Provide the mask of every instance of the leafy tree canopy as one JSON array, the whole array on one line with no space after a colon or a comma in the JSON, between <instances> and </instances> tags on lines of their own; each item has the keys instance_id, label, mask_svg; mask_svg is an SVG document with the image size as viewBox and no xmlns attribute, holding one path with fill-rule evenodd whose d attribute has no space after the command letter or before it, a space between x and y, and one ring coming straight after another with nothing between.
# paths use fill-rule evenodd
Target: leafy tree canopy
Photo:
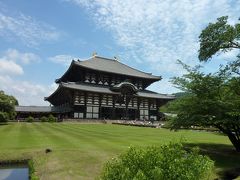
<instances>
[{"instance_id":1,"label":"leafy tree canopy","mask_svg":"<svg viewBox=\"0 0 240 180\"><path fill-rule=\"evenodd\" d=\"M178 93L173 93L173 95L177 98L178 98L189 95L191 93L185 92L176 92Z\"/></svg>"},{"instance_id":2,"label":"leafy tree canopy","mask_svg":"<svg viewBox=\"0 0 240 180\"><path fill-rule=\"evenodd\" d=\"M239 44L240 36L240 24L238 23L234 25L232 25L228 24L227 19L228 21L228 16L224 16L217 19L217 22L213 23L211 23L202 31L200 37L199 35L200 41L199 60L202 61L206 61L213 57L212 56L218 52L226 52L236 48L240 50L240 42Z\"/></svg>"},{"instance_id":3,"label":"leafy tree canopy","mask_svg":"<svg viewBox=\"0 0 240 180\"><path fill-rule=\"evenodd\" d=\"M184 64L184 66L188 73L181 77L177 77L173 78L173 82L176 86L182 90L190 93L189 95L179 98L172 102L168 106L168 110L173 113L175 113L178 115L172 119L171 125L172 129L178 129L182 127L187 128L191 126L200 126L207 127L212 126L219 129L222 132L227 135L236 149L236 150L240 152L240 98L239 94L240 90L240 79L234 76L228 71L228 67L220 69L220 71L216 73L212 74L206 74L202 73L199 69L192 69Z\"/></svg>"},{"instance_id":4,"label":"leafy tree canopy","mask_svg":"<svg viewBox=\"0 0 240 180\"><path fill-rule=\"evenodd\" d=\"M176 101L172 102L168 106L168 110L177 114L177 116L172 119L171 126L174 129L178 129L182 127L199 126L207 127L212 126L219 129L222 133L226 134L238 152L240 152L240 76L240 56L237 56L237 59L231 61L228 65L220 67L219 72L212 74L205 74L200 71L200 67L192 68L182 63L183 67L187 70L187 73L181 77L175 77L172 82L181 90L190 94L177 99ZM217 22L211 23L204 29L199 37L200 41L199 60L202 61L208 61L215 53L231 51L233 49L240 49L240 24L231 25L227 23L228 17L224 16L217 19Z\"/></svg>"},{"instance_id":5,"label":"leafy tree canopy","mask_svg":"<svg viewBox=\"0 0 240 180\"><path fill-rule=\"evenodd\" d=\"M14 118L15 114L15 111L14 106L19 104L18 103L18 102L15 97L8 95L5 94L4 91L0 91L0 112L3 112L7 114L8 116L8 118Z\"/></svg>"}]
</instances>

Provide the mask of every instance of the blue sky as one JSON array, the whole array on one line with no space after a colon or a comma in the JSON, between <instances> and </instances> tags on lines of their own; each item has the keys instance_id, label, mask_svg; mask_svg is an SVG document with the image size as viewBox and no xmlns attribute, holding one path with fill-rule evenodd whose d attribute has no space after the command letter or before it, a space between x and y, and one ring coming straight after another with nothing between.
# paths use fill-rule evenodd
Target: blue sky
<instances>
[{"instance_id":1,"label":"blue sky","mask_svg":"<svg viewBox=\"0 0 240 180\"><path fill-rule=\"evenodd\" d=\"M162 93L171 93L179 91L173 87L169 81L171 77L180 75L184 73L183 69L176 64L176 60L180 59L184 62L190 65L195 65L199 63L197 57L199 47L198 38L201 31L210 22L214 22L216 18L224 15L228 15L231 24L235 24L240 16L240 1L235 0L163 0L51 0L0 0L0 88L7 93L16 96L21 105L49 105L42 99L46 96L50 95L58 86L53 81L63 75L72 59L87 59L96 51L98 55L110 58L116 56L124 63L146 72L151 72L156 75L161 75L163 80L150 86L149 89ZM237 53L235 50L227 54L222 54L215 56L211 62L203 64L206 72L215 71L220 63L225 63L235 57Z\"/></svg>"}]
</instances>

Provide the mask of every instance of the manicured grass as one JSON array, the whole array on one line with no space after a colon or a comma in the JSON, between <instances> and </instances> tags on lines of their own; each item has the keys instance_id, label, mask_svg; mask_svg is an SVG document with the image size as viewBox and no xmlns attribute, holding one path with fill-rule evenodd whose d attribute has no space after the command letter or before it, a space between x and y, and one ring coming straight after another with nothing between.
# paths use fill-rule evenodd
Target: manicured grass
<instances>
[{"instance_id":1,"label":"manicured grass","mask_svg":"<svg viewBox=\"0 0 240 180\"><path fill-rule=\"evenodd\" d=\"M37 175L42 179L93 179L98 176L104 163L108 160L122 152L130 146L139 146L160 145L172 141L178 141L183 138L187 146L199 145L204 153L208 154L216 163L217 172L223 169L237 167L240 161L240 156L234 150L227 137L216 133L192 131L181 131L175 132L164 129L159 129L135 127L124 126L103 124L85 124L63 123L10 123L9 125L0 125L0 160L27 158L32 158L34 162ZM52 152L45 154L46 147L52 149Z\"/></svg>"}]
</instances>

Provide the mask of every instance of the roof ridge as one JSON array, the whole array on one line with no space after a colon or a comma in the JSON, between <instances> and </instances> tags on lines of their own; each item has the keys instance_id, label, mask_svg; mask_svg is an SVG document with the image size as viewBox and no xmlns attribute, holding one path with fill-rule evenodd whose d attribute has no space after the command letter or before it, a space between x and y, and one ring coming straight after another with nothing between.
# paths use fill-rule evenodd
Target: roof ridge
<instances>
[{"instance_id":1,"label":"roof ridge","mask_svg":"<svg viewBox=\"0 0 240 180\"><path fill-rule=\"evenodd\" d=\"M14 107L52 107L50 106L45 106L31 105L17 105Z\"/></svg>"},{"instance_id":2,"label":"roof ridge","mask_svg":"<svg viewBox=\"0 0 240 180\"><path fill-rule=\"evenodd\" d=\"M116 60L118 59L113 59L100 56L97 55L92 58L97 57L103 59L114 61L119 63L132 69L143 73L157 77L162 77L160 76L152 75L152 73L145 72L136 68L129 66L124 63L121 63L123 62Z\"/></svg>"},{"instance_id":3,"label":"roof ridge","mask_svg":"<svg viewBox=\"0 0 240 180\"><path fill-rule=\"evenodd\" d=\"M109 58L96 55L97 56L93 56L92 58L96 58L95 57L107 60L116 61L118 60L110 58Z\"/></svg>"},{"instance_id":4,"label":"roof ridge","mask_svg":"<svg viewBox=\"0 0 240 180\"><path fill-rule=\"evenodd\" d=\"M151 74L153 73L148 73L141 70L135 68L127 65L119 61L118 60L119 63L128 67L132 69L143 73L157 77L161 77L162 76L157 76Z\"/></svg>"}]
</instances>

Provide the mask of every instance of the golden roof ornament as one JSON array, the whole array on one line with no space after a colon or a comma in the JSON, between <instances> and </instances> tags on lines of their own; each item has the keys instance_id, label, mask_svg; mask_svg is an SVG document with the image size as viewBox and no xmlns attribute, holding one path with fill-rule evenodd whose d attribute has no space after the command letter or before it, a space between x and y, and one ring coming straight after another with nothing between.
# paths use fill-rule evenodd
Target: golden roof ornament
<instances>
[{"instance_id":1,"label":"golden roof ornament","mask_svg":"<svg viewBox=\"0 0 240 180\"><path fill-rule=\"evenodd\" d=\"M97 52L93 52L92 56L95 57L97 56Z\"/></svg>"}]
</instances>

